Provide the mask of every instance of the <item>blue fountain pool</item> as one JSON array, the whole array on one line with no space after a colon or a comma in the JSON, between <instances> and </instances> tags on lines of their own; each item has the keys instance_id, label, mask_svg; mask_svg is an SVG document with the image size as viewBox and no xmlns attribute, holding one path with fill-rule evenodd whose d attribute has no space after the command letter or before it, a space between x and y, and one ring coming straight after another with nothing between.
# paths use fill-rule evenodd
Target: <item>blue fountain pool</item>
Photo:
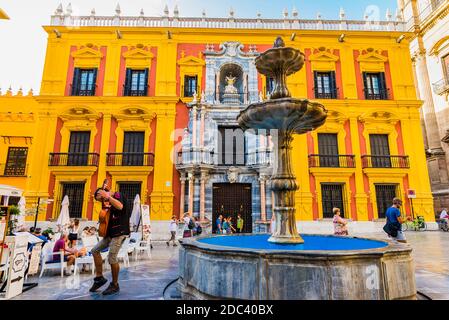
<instances>
[{"instance_id":1,"label":"blue fountain pool","mask_svg":"<svg viewBox=\"0 0 449 320\"><path fill-rule=\"evenodd\" d=\"M270 235L244 235L220 236L201 239L197 240L201 243L212 245L227 247L232 247L245 249L266 250L294 250L317 251L321 250L325 251L356 250L363 250L383 248L389 244L385 242L366 239L340 237L311 235L301 235L304 240L304 244L276 244L268 242Z\"/></svg>"}]
</instances>

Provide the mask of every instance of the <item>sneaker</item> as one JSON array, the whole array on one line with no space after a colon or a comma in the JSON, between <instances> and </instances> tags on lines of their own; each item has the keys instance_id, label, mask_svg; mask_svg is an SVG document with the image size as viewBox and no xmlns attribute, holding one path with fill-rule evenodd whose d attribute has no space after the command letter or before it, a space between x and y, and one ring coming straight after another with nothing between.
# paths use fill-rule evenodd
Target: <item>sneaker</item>
<instances>
[{"instance_id":1,"label":"sneaker","mask_svg":"<svg viewBox=\"0 0 449 320\"><path fill-rule=\"evenodd\" d=\"M169 242L168 241L166 242L167 246L169 246Z\"/></svg>"},{"instance_id":2,"label":"sneaker","mask_svg":"<svg viewBox=\"0 0 449 320\"><path fill-rule=\"evenodd\" d=\"M91 292L95 292L96 291L105 284L107 283L107 279L103 277L99 277L94 279L94 283L90 289L89 291Z\"/></svg>"},{"instance_id":3,"label":"sneaker","mask_svg":"<svg viewBox=\"0 0 449 320\"><path fill-rule=\"evenodd\" d=\"M111 282L107 289L102 292L103 295L110 295L118 293L120 291L119 284L115 285Z\"/></svg>"}]
</instances>

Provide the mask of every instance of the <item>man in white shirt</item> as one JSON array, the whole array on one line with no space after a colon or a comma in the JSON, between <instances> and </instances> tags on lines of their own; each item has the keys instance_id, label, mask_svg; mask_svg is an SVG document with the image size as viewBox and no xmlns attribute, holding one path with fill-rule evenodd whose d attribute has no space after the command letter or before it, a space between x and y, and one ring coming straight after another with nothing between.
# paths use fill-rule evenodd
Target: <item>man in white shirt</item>
<instances>
[{"instance_id":1,"label":"man in white shirt","mask_svg":"<svg viewBox=\"0 0 449 320\"><path fill-rule=\"evenodd\" d=\"M172 218L169 225L169 230L171 234L171 238L166 243L168 247L170 245L170 241L172 241L174 247L177 246L176 241L176 234L178 226L178 221L176 217L177 216L172 216Z\"/></svg>"}]
</instances>

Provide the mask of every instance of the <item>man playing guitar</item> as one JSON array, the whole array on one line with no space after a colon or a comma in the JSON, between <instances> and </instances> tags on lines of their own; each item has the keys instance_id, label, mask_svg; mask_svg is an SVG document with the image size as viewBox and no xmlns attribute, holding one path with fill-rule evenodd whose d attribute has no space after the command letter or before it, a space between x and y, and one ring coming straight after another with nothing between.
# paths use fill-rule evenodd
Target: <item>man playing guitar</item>
<instances>
[{"instance_id":1,"label":"man playing guitar","mask_svg":"<svg viewBox=\"0 0 449 320\"><path fill-rule=\"evenodd\" d=\"M91 250L94 260L96 272L96 276L94 282L89 292L94 292L107 283L107 279L103 276L101 251L109 247L108 261L111 266L112 280L108 288L101 293L104 295L109 295L117 293L120 291L118 280L119 271L120 267L117 258L118 253L126 237L130 234L129 219L129 215L126 209L126 200L121 193L111 191L106 178L102 188L97 189L94 195L95 200L102 202L102 208L107 217L108 222L103 239Z\"/></svg>"}]
</instances>

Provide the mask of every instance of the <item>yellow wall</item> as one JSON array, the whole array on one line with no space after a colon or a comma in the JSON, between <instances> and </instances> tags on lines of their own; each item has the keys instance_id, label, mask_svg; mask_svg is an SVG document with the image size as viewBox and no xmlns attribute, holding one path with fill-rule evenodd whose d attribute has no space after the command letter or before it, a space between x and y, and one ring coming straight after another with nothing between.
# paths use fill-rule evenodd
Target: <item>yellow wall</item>
<instances>
[{"instance_id":1,"label":"yellow wall","mask_svg":"<svg viewBox=\"0 0 449 320\"><path fill-rule=\"evenodd\" d=\"M407 39L398 44L395 40L399 34L395 32L347 32L344 43L337 42L340 32L328 31L296 31L295 41L289 41L291 31L277 30L227 30L170 28L172 38L167 40L167 29L160 28L120 27L121 39L117 38L116 27L92 27L70 28L44 27L49 36L40 97L0 97L0 133L4 135L33 136L33 143L30 147L28 178L0 178L0 182L25 188L28 196L48 196L50 172L55 176L55 197L59 191L58 182L86 180L85 199L83 214L86 218L91 195L91 177L96 174L99 185L107 172L113 176L113 185L118 181L143 181L142 195L146 202L151 199L153 220L169 220L173 211L173 164L171 160L173 142L169 138L175 128L177 95L177 88L183 84L177 77L177 66L182 67L184 61L178 61L178 44L200 44L239 41L244 44L271 45L276 36L283 35L287 46L313 51L321 47L331 51L339 49L344 96L340 100L321 100L329 110L329 122L312 135L316 146L317 132L334 132L339 134L340 150L345 150L346 133L344 125L348 123L356 165L354 169L308 168L307 136L295 137L293 164L301 190L297 194L297 219L308 220L322 218L319 182L344 182L348 206L355 200L357 219L369 220L368 203L373 205L373 219L377 218L374 183L400 183L402 192L401 197L405 198L404 177L408 177L410 188L417 190L417 198L414 202L415 214L425 215L426 220L434 220L432 199L419 120L419 109L421 102L416 99ZM357 83L353 50L366 51L369 47L379 52L387 51L395 100L379 101L358 100ZM107 166L106 159L113 122L112 118L118 120L116 152L120 152L124 129L146 131L146 152L152 135L155 135L155 168L112 168ZM362 169L358 123L363 123L365 127L363 134L369 151L369 133L386 133L390 135L392 156L398 153L396 126L400 121L405 154L410 157L411 169ZM149 54L135 63L155 69L154 97L117 97L122 59L122 46L133 50L130 59L138 59L139 47L148 47L157 50L157 55ZM91 130L91 151L101 154L98 168L57 168L48 166L48 158L55 145L55 137L61 134L60 152L67 152L70 130ZM76 48L75 65L99 65L106 58L102 97L70 97L65 95L71 48ZM307 73L304 67L299 73L289 78L289 87L294 97L307 98ZM335 67L335 59L318 56L312 63L312 69ZM97 119L103 119L101 131L101 145L93 151ZM9 111L17 114L33 110L33 120L24 121L7 115ZM362 69L384 65L373 57L368 57L360 63ZM5 163L7 145L0 139L0 163ZM201 70L200 63L192 68L186 66L180 74L189 74L194 70ZM354 176L356 193L351 192L348 181ZM153 180L152 191L147 190L146 183L149 174ZM315 178L316 190L311 190L310 175ZM105 58L94 48L107 48ZM10 144L22 145L23 141L14 138ZM157 121L155 133L150 131L152 121ZM61 130L57 132L57 118L63 123ZM314 201L318 203L318 212L311 207ZM363 189L366 182L369 189L368 193ZM60 32L61 38L57 37L54 28ZM95 220L98 208L92 213ZM206 75L199 74L199 80Z\"/></svg>"}]
</instances>

